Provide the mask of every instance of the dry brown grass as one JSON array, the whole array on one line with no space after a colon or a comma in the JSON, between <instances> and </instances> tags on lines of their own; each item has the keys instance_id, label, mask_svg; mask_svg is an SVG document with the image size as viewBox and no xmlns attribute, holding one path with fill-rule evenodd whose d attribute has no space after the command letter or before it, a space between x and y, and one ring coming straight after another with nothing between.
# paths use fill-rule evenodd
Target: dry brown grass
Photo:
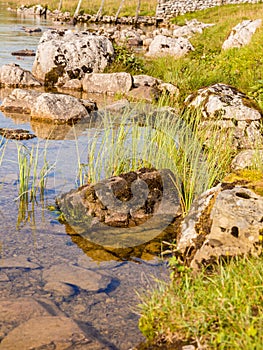
<instances>
[{"instance_id":1,"label":"dry brown grass","mask_svg":"<svg viewBox=\"0 0 263 350\"><path fill-rule=\"evenodd\" d=\"M15 1L8 1L9 5L13 7L17 7L21 5L34 5L39 3L43 5L48 4L49 9L53 10L57 8L59 4L59 0L45 0L41 1L31 0L19 0ZM141 0L141 8L140 15L155 15L156 8L157 4L157 0ZM82 0L82 4L81 9L86 13L93 14L97 12L101 4L101 0L93 0L92 2L87 0ZM136 11L137 0L124 0L124 2L120 16L134 16ZM108 15L115 15L119 7L121 0L105 0L103 10L103 14ZM73 14L75 10L79 0L63 0L62 11L69 11Z\"/></svg>"}]
</instances>

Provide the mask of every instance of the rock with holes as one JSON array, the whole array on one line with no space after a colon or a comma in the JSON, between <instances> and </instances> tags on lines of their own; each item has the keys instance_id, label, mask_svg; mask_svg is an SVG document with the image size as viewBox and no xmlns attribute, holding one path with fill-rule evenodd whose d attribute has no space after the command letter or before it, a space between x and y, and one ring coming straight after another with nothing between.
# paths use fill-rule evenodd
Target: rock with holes
<instances>
[{"instance_id":1,"label":"rock with holes","mask_svg":"<svg viewBox=\"0 0 263 350\"><path fill-rule=\"evenodd\" d=\"M49 30L44 32L39 42L33 67L32 72L37 79L44 81L45 85L51 85L63 86L68 80L75 79L81 80L84 77L85 73L102 72L114 57L114 50L110 40L103 36L92 34L88 31L76 32L69 30Z\"/></svg>"},{"instance_id":2,"label":"rock with holes","mask_svg":"<svg viewBox=\"0 0 263 350\"><path fill-rule=\"evenodd\" d=\"M263 217L263 197L255 193L252 189L229 183L220 184L204 193L194 202L188 214L185 218L182 224L181 234L178 240L177 248L184 256L189 265L194 268L199 268L204 265L214 262L223 257L235 256L252 254L259 255L262 251Z\"/></svg>"},{"instance_id":3,"label":"rock with holes","mask_svg":"<svg viewBox=\"0 0 263 350\"><path fill-rule=\"evenodd\" d=\"M12 64L7 64L3 65L0 69L0 87L39 87L42 85L41 82L36 79L32 74L32 73L22 68L17 64L11 63Z\"/></svg>"},{"instance_id":4,"label":"rock with holes","mask_svg":"<svg viewBox=\"0 0 263 350\"><path fill-rule=\"evenodd\" d=\"M261 25L262 24L262 20L260 19L256 19L258 20L245 20L240 23L233 28L229 36L225 42L224 42L222 47L224 50L232 48L239 48L244 46L248 44L251 40L252 36Z\"/></svg>"},{"instance_id":5,"label":"rock with holes","mask_svg":"<svg viewBox=\"0 0 263 350\"><path fill-rule=\"evenodd\" d=\"M176 180L172 172L166 169L158 171L154 169L143 168L137 171L133 171L108 178L97 183L89 185L85 185L76 190L73 190L57 198L58 205L63 214L66 221L75 231L86 237L91 241L104 246L119 247L124 246L128 247L142 244L152 239L162 232L175 218L181 216L180 202L179 195L175 184Z\"/></svg>"},{"instance_id":6,"label":"rock with holes","mask_svg":"<svg viewBox=\"0 0 263 350\"><path fill-rule=\"evenodd\" d=\"M194 50L194 48L187 38L179 37L181 38L173 38L162 35L157 35L150 44L149 49L146 55L147 56L151 57L169 55L173 56L175 58L179 58L184 56L189 52Z\"/></svg>"},{"instance_id":7,"label":"rock with holes","mask_svg":"<svg viewBox=\"0 0 263 350\"><path fill-rule=\"evenodd\" d=\"M220 83L200 89L195 93L188 96L185 101L189 107L201 110L203 121L203 126L206 127L210 125L217 125L218 130L223 130L223 132L230 131L233 138L232 146L238 148L252 148L256 145L262 144L263 140L262 133L261 134L263 120L262 117L262 112L254 101L234 87Z\"/></svg>"}]
</instances>

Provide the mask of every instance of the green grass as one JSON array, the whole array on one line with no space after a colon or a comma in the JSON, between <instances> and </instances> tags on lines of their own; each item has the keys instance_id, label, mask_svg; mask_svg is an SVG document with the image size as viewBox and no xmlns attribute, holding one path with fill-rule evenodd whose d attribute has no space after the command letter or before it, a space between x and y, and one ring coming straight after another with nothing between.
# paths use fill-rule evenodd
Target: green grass
<instances>
[{"instance_id":1,"label":"green grass","mask_svg":"<svg viewBox=\"0 0 263 350\"><path fill-rule=\"evenodd\" d=\"M185 111L180 115L175 114L170 116L163 112L146 113L145 117L140 117L139 109L122 114L118 120L115 116L106 114L102 124L103 134L99 131L88 143L88 162L85 166L87 181L93 183L103 178L144 167L154 167L158 169L170 169L175 175L177 179L176 185L180 194L184 213L188 211L193 200L204 191L211 187L223 177L229 170L232 153L231 144L231 134L221 134L217 126L201 126L200 120L201 116L198 111ZM209 141L207 143L207 135L211 135Z\"/></svg>"},{"instance_id":2,"label":"green grass","mask_svg":"<svg viewBox=\"0 0 263 350\"><path fill-rule=\"evenodd\" d=\"M174 279L168 284L160 283L158 290L154 290L150 295L144 297L140 306L142 313L139 325L141 331L148 339L163 343L178 340L200 344L204 349L250 349L258 350L262 349L263 339L263 268L262 259L239 259L224 266L220 265L217 272L209 276L205 271L193 277L190 271L184 272L181 277Z\"/></svg>"},{"instance_id":3,"label":"green grass","mask_svg":"<svg viewBox=\"0 0 263 350\"><path fill-rule=\"evenodd\" d=\"M232 27L245 19L255 19L263 17L263 4L245 4L241 5L227 5L176 17L173 22L183 25L185 20L195 18L206 23L215 23L215 26L205 29L202 34L196 34L190 40L195 48L195 50L183 58L175 60L173 57L164 57L156 59L148 59L145 65L145 73L155 76L178 86L181 93L180 100L183 101L187 95L200 88L206 86L216 83L223 83L232 85L256 98L262 107L262 94L263 58L261 54L263 47L263 27L257 30L250 44L240 49L233 49L225 51L221 50L222 44L230 32Z\"/></svg>"}]
</instances>

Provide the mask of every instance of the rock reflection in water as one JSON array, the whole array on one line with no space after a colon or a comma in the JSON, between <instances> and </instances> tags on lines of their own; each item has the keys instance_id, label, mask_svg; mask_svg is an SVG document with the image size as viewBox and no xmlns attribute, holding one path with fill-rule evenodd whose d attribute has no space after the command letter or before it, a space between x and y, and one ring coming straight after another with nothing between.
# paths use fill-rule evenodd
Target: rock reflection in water
<instances>
[{"instance_id":1,"label":"rock reflection in water","mask_svg":"<svg viewBox=\"0 0 263 350\"><path fill-rule=\"evenodd\" d=\"M173 241L176 236L176 227L178 227L178 222L175 224L170 224L169 226L153 239L145 243L140 245L122 248L118 248L101 245L96 243L89 239L89 237L85 237L85 233L80 235L69 225L65 223L65 230L68 235L70 235L72 242L78 245L87 256L98 262L115 260L117 261L130 260L134 260L139 259L147 261L154 259L161 254L162 250L162 241ZM103 232L96 232L96 234L102 235L101 240L103 240L103 236L110 234L111 227L108 227L108 233L104 226ZM152 228L150 233L152 237L155 229L156 233L161 231L157 228ZM145 235L145 230L141 230L141 235ZM116 236L116 228L114 228L114 232ZM115 239L119 239L117 235Z\"/></svg>"}]
</instances>

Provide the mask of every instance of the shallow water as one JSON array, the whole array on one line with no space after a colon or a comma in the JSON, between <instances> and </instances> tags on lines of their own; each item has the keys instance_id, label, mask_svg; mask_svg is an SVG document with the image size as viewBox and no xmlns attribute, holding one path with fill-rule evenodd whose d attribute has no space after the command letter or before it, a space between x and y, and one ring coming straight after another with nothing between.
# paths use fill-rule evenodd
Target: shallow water
<instances>
[{"instance_id":1,"label":"shallow water","mask_svg":"<svg viewBox=\"0 0 263 350\"><path fill-rule=\"evenodd\" d=\"M168 275L165 263L157 257L160 247L160 239L138 247L115 250L107 249L76 234L72 228L59 222L57 213L49 210L49 206L54 206L56 197L77 186L77 158L76 141L80 152L85 161L86 144L95 137L99 139L103 132L96 124L81 123L72 128L68 126L54 126L30 121L25 115L8 116L0 112L0 127L23 128L36 134L37 138L23 142L1 139L0 154L0 216L1 223L0 234L0 309L2 300L7 298L10 300L25 297L52 303L65 315L78 323L92 339L96 339L101 345L100 349L129 349L139 343L144 339L138 329L138 312L137 305L140 301L137 292L143 293L153 288L156 279L167 279ZM20 17L0 7L0 65L12 62L18 63L24 68L31 70L34 58L30 57L19 59L11 55L11 52L23 49L36 49L40 34L28 35L22 30L22 26L37 26L44 30L53 24L49 21L43 20L37 17L27 18ZM39 157L39 167L42 167L45 152L50 168L44 196L37 195L37 200L27 203L20 200L18 191L19 187L18 175L19 169L17 160L18 148L24 145L26 150L38 149ZM55 280L50 281L45 277L50 268L56 266L60 269L66 266L73 268L78 267L83 273L87 270L103 276L101 288L93 290L83 287L81 279L72 287L70 280L54 289L47 286L51 281L54 285ZM10 326L5 318L1 320L0 339L0 350L2 340L10 330ZM11 91L2 89L0 99ZM71 293L66 289L71 287ZM103 279L109 282L104 284ZM94 348L90 345L87 349Z\"/></svg>"}]
</instances>

